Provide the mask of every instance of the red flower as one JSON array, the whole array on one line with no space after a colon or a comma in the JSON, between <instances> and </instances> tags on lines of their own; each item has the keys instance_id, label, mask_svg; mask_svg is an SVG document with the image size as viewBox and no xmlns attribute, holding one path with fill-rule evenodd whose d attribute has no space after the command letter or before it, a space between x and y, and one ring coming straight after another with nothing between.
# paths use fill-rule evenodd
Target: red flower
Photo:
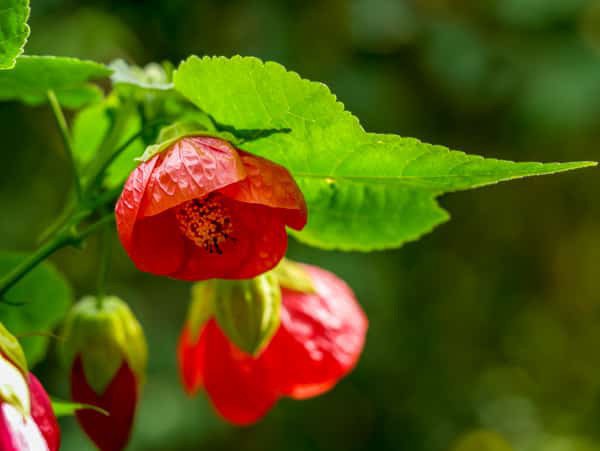
<instances>
[{"instance_id":1,"label":"red flower","mask_svg":"<svg viewBox=\"0 0 600 451\"><path fill-rule=\"evenodd\" d=\"M76 411L77 420L86 433L101 451L121 451L127 444L133 424L138 398L138 383L134 374L125 361L103 393L99 394L89 385L86 379L81 359L78 355L71 370L71 396L74 401L95 406L108 412L108 416L90 409Z\"/></svg>"},{"instance_id":2,"label":"red flower","mask_svg":"<svg viewBox=\"0 0 600 451\"><path fill-rule=\"evenodd\" d=\"M70 381L71 399L76 402L98 407L106 411L108 415L89 409L77 410L76 416L80 426L101 451L120 451L126 447L133 424L147 360L147 346L141 326L125 302L114 296L103 297L101 300L88 296L79 301L71 310L64 321L62 351L64 360L70 371Z\"/></svg>"},{"instance_id":3,"label":"red flower","mask_svg":"<svg viewBox=\"0 0 600 451\"><path fill-rule=\"evenodd\" d=\"M281 396L286 396L297 399L303 399L319 395L330 389L355 366L363 347L368 323L350 288L341 280L329 272L313 266L301 265L309 274L315 289L315 293L305 293L282 288L282 306L280 327L261 355L255 358L240 351L226 338L214 319L209 320L200 331L193 331L186 325L181 336L178 348L178 355L181 375L186 391L191 395L203 386L216 409L227 420L240 425L250 424L262 418Z\"/></svg>"},{"instance_id":4,"label":"red flower","mask_svg":"<svg viewBox=\"0 0 600 451\"><path fill-rule=\"evenodd\" d=\"M237 149L224 140L203 136L181 138L163 152L140 164L132 173L126 183L115 209L119 236L125 249L138 268L143 271L185 280L202 280L212 278L236 279L253 277L274 267L284 255L287 245L286 225L298 230L303 228L307 219L306 206L302 194L288 171L279 165Z\"/></svg>"},{"instance_id":5,"label":"red flower","mask_svg":"<svg viewBox=\"0 0 600 451\"><path fill-rule=\"evenodd\" d=\"M8 359L0 355L0 361L2 382L7 392L12 394L15 398L3 400L0 396L0 451L58 451L60 446L60 430L48 396L41 384L31 373L28 377L29 384L23 374Z\"/></svg>"}]
</instances>

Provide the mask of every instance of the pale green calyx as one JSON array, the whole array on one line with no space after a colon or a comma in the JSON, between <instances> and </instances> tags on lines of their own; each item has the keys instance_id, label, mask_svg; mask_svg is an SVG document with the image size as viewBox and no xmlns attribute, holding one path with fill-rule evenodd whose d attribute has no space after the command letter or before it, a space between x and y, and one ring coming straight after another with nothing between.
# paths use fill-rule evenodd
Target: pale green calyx
<instances>
[{"instance_id":1,"label":"pale green calyx","mask_svg":"<svg viewBox=\"0 0 600 451\"><path fill-rule=\"evenodd\" d=\"M87 296L75 305L67 317L64 329L64 336L63 355L67 366L71 367L76 357L80 355L87 382L99 394L103 393L125 360L138 379L143 380L147 362L147 347L142 328L126 303L114 296L105 297L100 304L95 297Z\"/></svg>"},{"instance_id":2,"label":"pale green calyx","mask_svg":"<svg viewBox=\"0 0 600 451\"><path fill-rule=\"evenodd\" d=\"M202 327L213 315L217 289L219 282L213 279L196 283L192 286L191 301L188 312L187 319L187 324L195 341Z\"/></svg>"},{"instance_id":3,"label":"pale green calyx","mask_svg":"<svg viewBox=\"0 0 600 451\"><path fill-rule=\"evenodd\" d=\"M0 323L0 353L10 360L10 362L18 368L23 374L27 374L28 370L27 363L23 350L17 339L8 331L2 323Z\"/></svg>"},{"instance_id":4,"label":"pale green calyx","mask_svg":"<svg viewBox=\"0 0 600 451\"><path fill-rule=\"evenodd\" d=\"M277 330L280 320L281 292L277 278L273 273L267 273L252 279L233 281L218 281L218 287L214 306L216 319L220 327L230 340L243 351L254 356L259 355L269 342Z\"/></svg>"},{"instance_id":5,"label":"pale green calyx","mask_svg":"<svg viewBox=\"0 0 600 451\"><path fill-rule=\"evenodd\" d=\"M316 291L314 284L310 275L302 264L293 261L286 258L284 258L272 271L277 278L281 287L283 288L308 294L314 294Z\"/></svg>"},{"instance_id":6,"label":"pale green calyx","mask_svg":"<svg viewBox=\"0 0 600 451\"><path fill-rule=\"evenodd\" d=\"M162 129L156 144L151 145L147 147L141 157L137 158L137 161L143 162L147 161L156 155L164 151L180 140L187 137L202 136L215 137L230 142L235 142L236 138L231 134L227 132L213 131L207 130L204 125L195 120L191 121L185 121L177 122L169 126Z\"/></svg>"}]
</instances>

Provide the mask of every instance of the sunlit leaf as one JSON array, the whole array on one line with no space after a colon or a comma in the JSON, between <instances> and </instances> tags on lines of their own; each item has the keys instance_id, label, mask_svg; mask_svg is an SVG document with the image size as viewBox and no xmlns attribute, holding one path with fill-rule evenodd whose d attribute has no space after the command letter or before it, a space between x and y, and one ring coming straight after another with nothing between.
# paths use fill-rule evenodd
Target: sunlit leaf
<instances>
[{"instance_id":1,"label":"sunlit leaf","mask_svg":"<svg viewBox=\"0 0 600 451\"><path fill-rule=\"evenodd\" d=\"M309 207L309 223L304 231L295 235L302 241L322 248L366 251L400 246L407 241L416 239L448 219L449 215L434 200L443 193L468 189L528 176L548 174L589 166L595 163L516 163L470 155L395 135L383 135L364 132L356 117L349 113L324 84L305 80L276 63L265 63L255 58L191 57L180 66L174 77L175 89L219 121L239 128L268 129L291 129L290 133L276 134L245 144L245 149L278 162L290 170L302 189Z\"/></svg>"},{"instance_id":2,"label":"sunlit leaf","mask_svg":"<svg viewBox=\"0 0 600 451\"><path fill-rule=\"evenodd\" d=\"M95 62L64 57L42 56L20 56L13 70L0 72L0 100L16 100L35 105L45 102L48 90L54 90L61 104L67 107L76 108L101 98L101 90L89 81L104 78L111 74L111 70L105 66Z\"/></svg>"},{"instance_id":3,"label":"sunlit leaf","mask_svg":"<svg viewBox=\"0 0 600 451\"><path fill-rule=\"evenodd\" d=\"M93 410L104 415L108 416L109 414L107 411L99 407L87 404L77 403L66 401L60 400L53 398L51 402L54 413L57 417L68 416L73 416L77 411L82 410Z\"/></svg>"},{"instance_id":4,"label":"sunlit leaf","mask_svg":"<svg viewBox=\"0 0 600 451\"><path fill-rule=\"evenodd\" d=\"M27 22L30 10L29 5L29 0L0 0L0 69L10 69L14 67L16 59L22 52L30 32Z\"/></svg>"},{"instance_id":5,"label":"sunlit leaf","mask_svg":"<svg viewBox=\"0 0 600 451\"><path fill-rule=\"evenodd\" d=\"M119 135L114 143L115 146L120 146L141 130L142 124L139 116L135 110L122 108L118 100L110 96L101 103L91 105L80 111L75 118L72 129L74 154L78 164L83 168L96 156L104 140L107 136L115 120L119 109L122 116L122 120L119 126L120 130ZM135 168L138 163L135 159L143 154L144 150L143 142L139 139L126 148L108 168L105 180L105 186L112 188L124 183L130 172Z\"/></svg>"}]
</instances>

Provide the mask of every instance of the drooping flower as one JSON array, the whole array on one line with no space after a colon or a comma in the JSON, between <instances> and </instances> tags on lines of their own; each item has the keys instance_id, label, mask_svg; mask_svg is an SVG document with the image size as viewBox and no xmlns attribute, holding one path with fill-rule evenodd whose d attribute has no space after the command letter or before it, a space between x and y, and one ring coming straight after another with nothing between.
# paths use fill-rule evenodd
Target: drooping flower
<instances>
[{"instance_id":1,"label":"drooping flower","mask_svg":"<svg viewBox=\"0 0 600 451\"><path fill-rule=\"evenodd\" d=\"M206 136L182 137L165 150L139 165L132 173L126 183L115 209L120 240L129 256L140 270L154 274L195 281L213 278L232 279L251 278L273 268L285 254L287 243L286 225L300 231L306 223L307 215L305 202L300 190L287 170L280 165L237 149L225 140Z\"/></svg>"},{"instance_id":2,"label":"drooping flower","mask_svg":"<svg viewBox=\"0 0 600 451\"><path fill-rule=\"evenodd\" d=\"M260 355L254 356L244 353L225 335L215 319L204 315L204 323L194 313L200 310L196 304L202 303L205 299L195 299L190 310L191 314L182 332L178 347L178 356L180 371L184 387L191 396L203 387L217 411L225 418L235 424L244 425L254 423L264 416L280 397L303 399L319 395L327 391L354 368L363 348L368 322L351 289L340 279L328 271L310 265L297 265L307 276L313 289L304 288L302 284L281 284L282 298L279 329Z\"/></svg>"},{"instance_id":3,"label":"drooping flower","mask_svg":"<svg viewBox=\"0 0 600 451\"><path fill-rule=\"evenodd\" d=\"M0 451L58 451L60 446L60 430L48 396L41 384L34 375L28 372L22 351L15 338L0 324Z\"/></svg>"},{"instance_id":4,"label":"drooping flower","mask_svg":"<svg viewBox=\"0 0 600 451\"><path fill-rule=\"evenodd\" d=\"M147 358L146 342L141 327L129 308L123 301L113 296L104 298L100 304L95 297L85 297L74 307L68 316L65 323L63 352L66 363L70 371L70 381L71 395L73 401L98 407L106 411L108 416L91 409L77 411L76 416L79 423L89 437L101 451L119 451L125 448L129 439L140 394Z\"/></svg>"}]
</instances>

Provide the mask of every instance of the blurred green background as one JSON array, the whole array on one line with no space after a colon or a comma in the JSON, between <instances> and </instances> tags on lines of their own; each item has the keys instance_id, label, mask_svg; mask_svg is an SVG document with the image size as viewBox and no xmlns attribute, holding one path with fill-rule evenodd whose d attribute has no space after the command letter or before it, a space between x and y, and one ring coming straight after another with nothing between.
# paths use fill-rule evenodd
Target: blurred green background
<instances>
[{"instance_id":1,"label":"blurred green background","mask_svg":"<svg viewBox=\"0 0 600 451\"><path fill-rule=\"evenodd\" d=\"M175 343L187 308L189 284L149 276L136 271L116 242L109 290L129 301L146 329L151 351L148 378L130 450L346 451L371 450L444 451L600 451L600 229L600 178L594 169L562 175L529 180L443 197L442 204L452 212L453 220L419 241L394 252L367 254L325 253L291 242L290 256L331 269L351 283L371 320L366 349L356 371L325 396L304 402L284 400L258 426L237 429L216 418L205 398L187 399L180 387L175 365ZM118 57L140 64L168 59L176 63L190 54L252 55L278 61L307 78L326 82L369 131L398 133L489 157L537 161L600 160L600 0L337 0L310 2L291 0L218 1L146 0L32 0L31 37L27 53L69 55L108 62ZM36 238L61 209L69 185L59 137L48 109L0 103L0 131L2 138L0 193L0 247L12 250L33 250ZM93 242L83 251L63 250L52 259L73 283L77 298L94 289L97 267L98 246ZM53 351L35 370L53 394L67 396L66 378ZM62 420L65 451L92 449L71 418Z\"/></svg>"}]
</instances>

